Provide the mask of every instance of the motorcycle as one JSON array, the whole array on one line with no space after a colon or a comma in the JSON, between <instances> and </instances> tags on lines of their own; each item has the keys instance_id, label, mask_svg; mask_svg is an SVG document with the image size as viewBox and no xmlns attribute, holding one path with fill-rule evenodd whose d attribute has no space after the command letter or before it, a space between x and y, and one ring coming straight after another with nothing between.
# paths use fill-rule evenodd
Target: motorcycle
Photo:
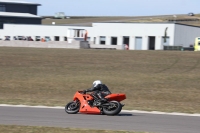
<instances>
[{"instance_id":1,"label":"motorcycle","mask_svg":"<svg viewBox=\"0 0 200 133\"><path fill-rule=\"evenodd\" d=\"M83 113L84 114L92 114L109 115L116 115L120 113L122 109L122 107L126 104L121 104L120 102L127 98L125 94L113 94L107 95L105 98L106 100L107 101L101 104L100 103L99 99L93 94L95 93L86 94L88 93L83 93L83 91L77 91L74 96L73 99L73 101L69 102L65 107L65 112L69 114Z\"/></svg>"}]
</instances>

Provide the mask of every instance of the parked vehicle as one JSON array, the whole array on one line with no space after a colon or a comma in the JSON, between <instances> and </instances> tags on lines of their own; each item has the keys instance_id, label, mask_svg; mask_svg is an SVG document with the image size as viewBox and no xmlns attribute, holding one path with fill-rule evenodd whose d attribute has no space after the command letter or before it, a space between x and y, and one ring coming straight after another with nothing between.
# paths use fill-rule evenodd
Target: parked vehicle
<instances>
[{"instance_id":1,"label":"parked vehicle","mask_svg":"<svg viewBox=\"0 0 200 133\"><path fill-rule=\"evenodd\" d=\"M10 41L10 36L5 36L5 41Z\"/></svg>"},{"instance_id":2,"label":"parked vehicle","mask_svg":"<svg viewBox=\"0 0 200 133\"><path fill-rule=\"evenodd\" d=\"M33 41L32 37L30 36L28 36L27 39L27 41Z\"/></svg>"},{"instance_id":3,"label":"parked vehicle","mask_svg":"<svg viewBox=\"0 0 200 133\"><path fill-rule=\"evenodd\" d=\"M195 51L200 51L200 37L196 37L195 39L194 50Z\"/></svg>"},{"instance_id":4,"label":"parked vehicle","mask_svg":"<svg viewBox=\"0 0 200 133\"><path fill-rule=\"evenodd\" d=\"M95 98L96 97L92 94L94 93L86 94L84 94L83 91L77 91L74 96L73 99L73 101L68 103L65 107L65 109L66 113L71 114L75 114L79 112L81 113L88 114L95 114L116 115L120 113L124 104L119 103L125 99L126 99L126 95L124 94L111 94L106 96L105 99L108 101L100 105L97 103L100 102L99 99Z\"/></svg>"},{"instance_id":5,"label":"parked vehicle","mask_svg":"<svg viewBox=\"0 0 200 133\"><path fill-rule=\"evenodd\" d=\"M188 16L195 16L194 13L190 12L189 14L188 12Z\"/></svg>"}]
</instances>

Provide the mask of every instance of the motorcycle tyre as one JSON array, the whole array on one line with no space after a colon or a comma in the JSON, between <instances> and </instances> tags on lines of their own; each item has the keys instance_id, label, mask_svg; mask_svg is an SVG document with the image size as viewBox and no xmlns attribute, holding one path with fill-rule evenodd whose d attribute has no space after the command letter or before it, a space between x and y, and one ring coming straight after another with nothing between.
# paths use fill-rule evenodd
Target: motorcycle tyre
<instances>
[{"instance_id":1,"label":"motorcycle tyre","mask_svg":"<svg viewBox=\"0 0 200 133\"><path fill-rule=\"evenodd\" d=\"M110 101L110 103L115 102L113 103L117 103L118 107L117 109L116 107L116 109L112 111L108 111L104 106L103 108L103 114L106 115L110 115L111 116L116 115L120 113L122 109L122 106L120 102L116 101Z\"/></svg>"},{"instance_id":2,"label":"motorcycle tyre","mask_svg":"<svg viewBox=\"0 0 200 133\"><path fill-rule=\"evenodd\" d=\"M79 112L80 106L79 104L79 108L78 106L77 109L73 110L68 110L68 106L69 106L73 103L75 102L73 101L71 102L69 102L65 107L65 112L69 114L75 114Z\"/></svg>"}]
</instances>

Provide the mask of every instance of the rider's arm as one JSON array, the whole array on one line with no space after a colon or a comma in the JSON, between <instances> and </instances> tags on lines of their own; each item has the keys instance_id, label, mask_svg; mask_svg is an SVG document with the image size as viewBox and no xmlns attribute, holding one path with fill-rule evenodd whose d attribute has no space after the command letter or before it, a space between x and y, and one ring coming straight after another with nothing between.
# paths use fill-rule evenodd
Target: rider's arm
<instances>
[{"instance_id":1,"label":"rider's arm","mask_svg":"<svg viewBox=\"0 0 200 133\"><path fill-rule=\"evenodd\" d=\"M95 90L95 88L93 87L91 88L90 88L84 91L88 92L91 92Z\"/></svg>"},{"instance_id":2,"label":"rider's arm","mask_svg":"<svg viewBox=\"0 0 200 133\"><path fill-rule=\"evenodd\" d=\"M95 86L97 87L93 87L86 90L86 92L90 92L100 90L101 89L100 85Z\"/></svg>"}]
</instances>

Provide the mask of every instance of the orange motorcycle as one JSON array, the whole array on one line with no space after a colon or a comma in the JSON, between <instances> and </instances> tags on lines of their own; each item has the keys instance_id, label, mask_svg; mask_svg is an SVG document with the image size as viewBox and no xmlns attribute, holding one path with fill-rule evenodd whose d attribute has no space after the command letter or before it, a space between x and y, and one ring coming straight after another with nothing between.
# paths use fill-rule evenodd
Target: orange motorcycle
<instances>
[{"instance_id":1,"label":"orange motorcycle","mask_svg":"<svg viewBox=\"0 0 200 133\"><path fill-rule=\"evenodd\" d=\"M101 104L98 103L100 102L99 99L93 94L95 93L86 94L82 92L84 91L77 91L74 96L73 99L73 101L68 103L65 107L65 109L66 113L71 114L75 114L79 112L85 114L97 114L112 115L116 115L120 113L124 104L121 104L120 102L127 98L125 94L111 94L106 96L105 98L107 101Z\"/></svg>"}]
</instances>

